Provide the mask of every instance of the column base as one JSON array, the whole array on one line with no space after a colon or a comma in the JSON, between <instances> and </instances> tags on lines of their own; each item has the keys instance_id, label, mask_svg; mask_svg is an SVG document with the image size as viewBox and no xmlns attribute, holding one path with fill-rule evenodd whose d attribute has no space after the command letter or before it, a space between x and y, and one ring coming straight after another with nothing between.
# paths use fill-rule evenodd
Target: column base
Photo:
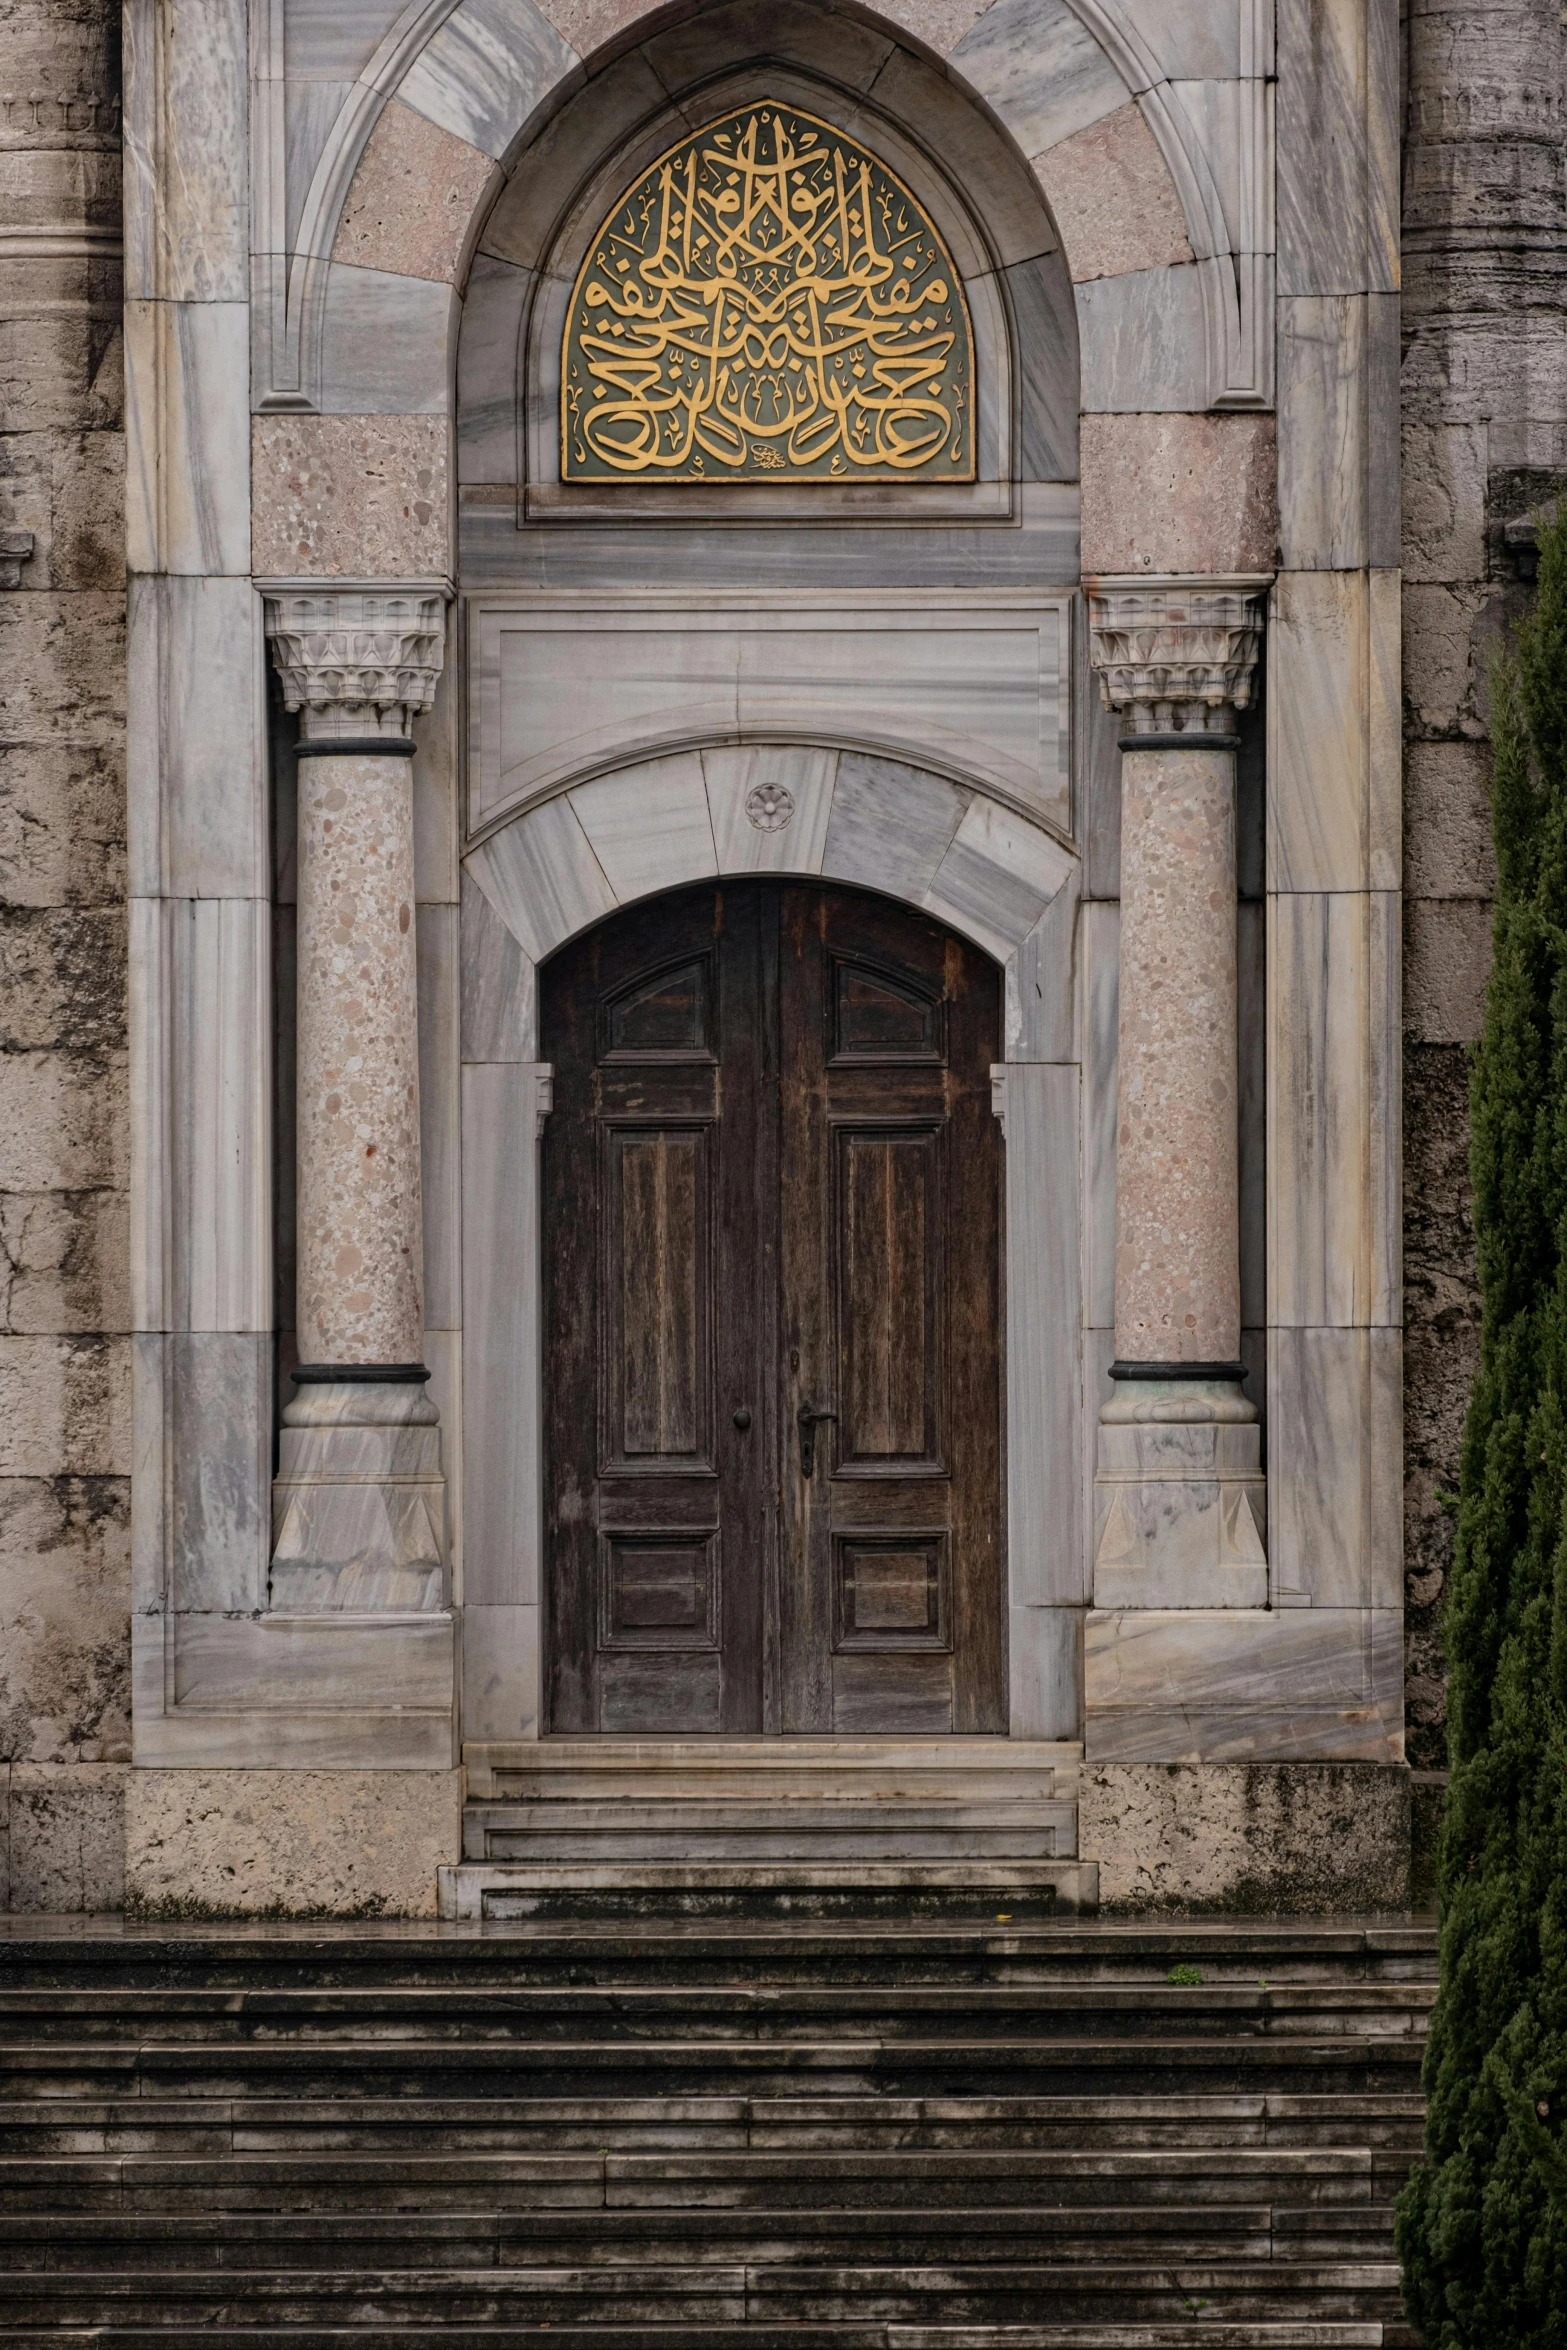
<instances>
[{"instance_id":1,"label":"column base","mask_svg":"<svg viewBox=\"0 0 1567 2350\"><path fill-rule=\"evenodd\" d=\"M284 1411L278 1475L273 1484L273 1554L270 1573L270 1608L275 1613L436 1612L443 1606L445 1495L437 1411L419 1383L375 1384L347 1379L305 1386Z\"/></svg>"},{"instance_id":2,"label":"column base","mask_svg":"<svg viewBox=\"0 0 1567 2350\"><path fill-rule=\"evenodd\" d=\"M1262 1608L1268 1603L1266 1494L1256 1410L1234 1379L1128 1379L1101 1411L1095 1491L1094 1607L1100 1610Z\"/></svg>"}]
</instances>

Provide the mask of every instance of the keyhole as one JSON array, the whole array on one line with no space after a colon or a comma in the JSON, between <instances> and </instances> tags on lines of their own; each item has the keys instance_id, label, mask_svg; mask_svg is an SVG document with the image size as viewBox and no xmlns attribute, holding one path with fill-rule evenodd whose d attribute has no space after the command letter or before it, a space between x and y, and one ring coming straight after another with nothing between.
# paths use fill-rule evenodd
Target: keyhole
<instances>
[{"instance_id":1,"label":"keyhole","mask_svg":"<svg viewBox=\"0 0 1567 2350\"><path fill-rule=\"evenodd\" d=\"M741 1407L735 1410L733 1414L733 1423L736 1429L743 1433L749 1430L752 1423L752 1415L749 1409Z\"/></svg>"}]
</instances>

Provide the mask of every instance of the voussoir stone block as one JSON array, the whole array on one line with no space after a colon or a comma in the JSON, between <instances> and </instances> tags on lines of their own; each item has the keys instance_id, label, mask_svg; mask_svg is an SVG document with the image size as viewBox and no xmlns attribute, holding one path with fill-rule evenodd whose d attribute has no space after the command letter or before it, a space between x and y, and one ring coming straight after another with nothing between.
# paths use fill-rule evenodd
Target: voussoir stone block
<instances>
[{"instance_id":1,"label":"voussoir stone block","mask_svg":"<svg viewBox=\"0 0 1567 2350\"><path fill-rule=\"evenodd\" d=\"M252 424L253 564L259 577L394 578L444 575L451 566L448 530L448 424L442 416L258 416Z\"/></svg>"},{"instance_id":2,"label":"voussoir stone block","mask_svg":"<svg viewBox=\"0 0 1567 2350\"><path fill-rule=\"evenodd\" d=\"M461 1771L310 1771L145 1769L132 1773L126 1799L126 1911L144 1917L292 1916L433 1917L436 1911L436 1870L461 1855Z\"/></svg>"},{"instance_id":3,"label":"voussoir stone block","mask_svg":"<svg viewBox=\"0 0 1567 2350\"><path fill-rule=\"evenodd\" d=\"M337 230L331 258L363 268L455 283L469 230L497 168L489 157L445 129L394 100L382 112L361 159Z\"/></svg>"},{"instance_id":4,"label":"voussoir stone block","mask_svg":"<svg viewBox=\"0 0 1567 2350\"><path fill-rule=\"evenodd\" d=\"M1144 572L1195 575L1270 571L1276 566L1278 534L1274 419L1268 415L1127 414L1086 415L1082 420L1082 562L1085 575Z\"/></svg>"},{"instance_id":5,"label":"voussoir stone block","mask_svg":"<svg viewBox=\"0 0 1567 2350\"><path fill-rule=\"evenodd\" d=\"M1193 260L1179 197L1164 158L1135 100L1067 138L1035 160L1034 169L1054 214L1074 283Z\"/></svg>"},{"instance_id":6,"label":"voussoir stone block","mask_svg":"<svg viewBox=\"0 0 1567 2350\"><path fill-rule=\"evenodd\" d=\"M1295 1762L1284 1764L1088 1764L1082 1772L1079 1794L1079 1852L1098 1864L1102 1910L1218 1910L1302 1914L1385 1909L1405 1900L1410 1834L1410 1774L1400 1765Z\"/></svg>"}]
</instances>

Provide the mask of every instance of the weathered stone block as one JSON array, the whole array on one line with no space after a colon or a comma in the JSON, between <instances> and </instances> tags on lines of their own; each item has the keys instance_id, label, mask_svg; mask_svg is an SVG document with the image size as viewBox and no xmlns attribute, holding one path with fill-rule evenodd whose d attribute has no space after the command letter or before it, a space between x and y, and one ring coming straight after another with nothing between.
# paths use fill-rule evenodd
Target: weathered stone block
<instances>
[{"instance_id":1,"label":"weathered stone block","mask_svg":"<svg viewBox=\"0 0 1567 2350\"><path fill-rule=\"evenodd\" d=\"M102 1053L125 1045L126 919L119 908L23 909L0 912L0 1049L13 1051L64 1049Z\"/></svg>"},{"instance_id":2,"label":"weathered stone block","mask_svg":"<svg viewBox=\"0 0 1567 2350\"><path fill-rule=\"evenodd\" d=\"M13 739L61 737L116 746L123 738L125 714L124 641L125 609L123 595L41 592L0 596L0 734Z\"/></svg>"},{"instance_id":3,"label":"weathered stone block","mask_svg":"<svg viewBox=\"0 0 1567 2350\"><path fill-rule=\"evenodd\" d=\"M124 1331L130 1327L128 1203L123 1192L103 1191L0 1194L0 1330L16 1334Z\"/></svg>"},{"instance_id":4,"label":"weathered stone block","mask_svg":"<svg viewBox=\"0 0 1567 2350\"><path fill-rule=\"evenodd\" d=\"M128 1764L78 1762L59 1764L14 1764L9 1772L9 1908L15 1914L110 1913L123 1908L124 1794L131 1772Z\"/></svg>"},{"instance_id":5,"label":"weathered stone block","mask_svg":"<svg viewBox=\"0 0 1567 2350\"><path fill-rule=\"evenodd\" d=\"M1273 417L1261 415L1124 414L1082 418L1082 558L1084 573L1228 573L1273 570L1277 556L1276 459Z\"/></svg>"},{"instance_id":6,"label":"weathered stone block","mask_svg":"<svg viewBox=\"0 0 1567 2350\"><path fill-rule=\"evenodd\" d=\"M6 527L31 530L36 544L22 574L24 590L78 590L112 592L123 587L125 568L124 535L124 439L118 431L54 432L11 433L0 437L0 511Z\"/></svg>"},{"instance_id":7,"label":"weathered stone block","mask_svg":"<svg viewBox=\"0 0 1567 2350\"><path fill-rule=\"evenodd\" d=\"M1404 1026L1406 1036L1428 1043L1471 1042L1479 1038L1491 962L1491 908L1485 901L1477 899L1410 899L1404 909Z\"/></svg>"},{"instance_id":8,"label":"weathered stone block","mask_svg":"<svg viewBox=\"0 0 1567 2350\"><path fill-rule=\"evenodd\" d=\"M100 905L117 903L124 892L126 815L123 751L114 745L0 744L0 899L12 906Z\"/></svg>"},{"instance_id":9,"label":"weathered stone block","mask_svg":"<svg viewBox=\"0 0 1567 2350\"><path fill-rule=\"evenodd\" d=\"M51 1477L62 1473L83 1476L128 1476L130 1469L129 1340L116 1337L0 1336L0 1476Z\"/></svg>"},{"instance_id":10,"label":"weathered stone block","mask_svg":"<svg viewBox=\"0 0 1567 2350\"><path fill-rule=\"evenodd\" d=\"M253 421L253 569L263 577L414 577L446 574L451 565L448 537L448 424L442 416L262 416Z\"/></svg>"},{"instance_id":11,"label":"weathered stone block","mask_svg":"<svg viewBox=\"0 0 1567 2350\"><path fill-rule=\"evenodd\" d=\"M1490 798L1490 754L1486 744L1470 741L1413 741L1406 747L1404 791L1405 835L1405 888L1412 898L1492 898L1496 877Z\"/></svg>"},{"instance_id":12,"label":"weathered stone block","mask_svg":"<svg viewBox=\"0 0 1567 2350\"><path fill-rule=\"evenodd\" d=\"M97 1057L56 1052L0 1053L0 1191L80 1190L124 1187L128 1176L129 1134L125 1055L117 1054Z\"/></svg>"},{"instance_id":13,"label":"weathered stone block","mask_svg":"<svg viewBox=\"0 0 1567 2350\"><path fill-rule=\"evenodd\" d=\"M435 1916L437 1868L460 1855L461 1771L318 1771L141 1769L132 1774L126 1806L126 1908L135 1915L156 1917L283 1916Z\"/></svg>"},{"instance_id":14,"label":"weathered stone block","mask_svg":"<svg viewBox=\"0 0 1567 2350\"><path fill-rule=\"evenodd\" d=\"M129 1760L130 1695L130 1487L123 1477L0 1478L0 1755L13 1760L42 1762Z\"/></svg>"},{"instance_id":15,"label":"weathered stone block","mask_svg":"<svg viewBox=\"0 0 1567 2350\"><path fill-rule=\"evenodd\" d=\"M1264 1763L1230 1764L1088 1764L1082 1772L1079 1800L1079 1852L1099 1864L1102 1910L1205 1910L1307 1914L1394 1908L1407 1900L1410 1848L1410 1787L1408 1770L1394 1764Z\"/></svg>"},{"instance_id":16,"label":"weathered stone block","mask_svg":"<svg viewBox=\"0 0 1567 2350\"><path fill-rule=\"evenodd\" d=\"M1493 633L1485 621L1490 594L1485 584L1406 584L1403 589L1403 690L1407 720L1428 731L1460 732L1476 738L1484 732L1485 657Z\"/></svg>"},{"instance_id":17,"label":"weathered stone block","mask_svg":"<svg viewBox=\"0 0 1567 2350\"><path fill-rule=\"evenodd\" d=\"M1434 424L1406 418L1403 431L1403 571L1410 582L1468 581L1485 576L1485 540L1486 438L1484 425Z\"/></svg>"}]
</instances>

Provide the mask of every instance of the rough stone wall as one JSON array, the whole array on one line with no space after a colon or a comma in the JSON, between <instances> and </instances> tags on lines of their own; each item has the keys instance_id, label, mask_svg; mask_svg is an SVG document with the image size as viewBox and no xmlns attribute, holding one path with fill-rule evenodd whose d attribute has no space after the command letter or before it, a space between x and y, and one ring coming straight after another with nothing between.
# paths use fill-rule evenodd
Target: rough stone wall
<instances>
[{"instance_id":1,"label":"rough stone wall","mask_svg":"<svg viewBox=\"0 0 1567 2350\"><path fill-rule=\"evenodd\" d=\"M1456 1488L1463 1417L1478 1350L1479 1322L1468 1177L1468 1045L1478 1035L1488 963L1492 866L1488 806L1487 673L1492 652L1528 595L1506 527L1552 496L1567 475L1567 165L1563 150L1563 37L1558 0L1405 0L1404 293L1403 297L1405 853L1406 1632L1409 1759L1419 1769L1446 1762L1440 1612L1454 1528L1438 1497Z\"/></svg>"},{"instance_id":2,"label":"rough stone wall","mask_svg":"<svg viewBox=\"0 0 1567 2350\"><path fill-rule=\"evenodd\" d=\"M129 1753L129 1348L126 1065L124 568L118 0L0 0L0 593L0 1905L29 1910L116 1906L121 1895L123 1776Z\"/></svg>"}]
</instances>

